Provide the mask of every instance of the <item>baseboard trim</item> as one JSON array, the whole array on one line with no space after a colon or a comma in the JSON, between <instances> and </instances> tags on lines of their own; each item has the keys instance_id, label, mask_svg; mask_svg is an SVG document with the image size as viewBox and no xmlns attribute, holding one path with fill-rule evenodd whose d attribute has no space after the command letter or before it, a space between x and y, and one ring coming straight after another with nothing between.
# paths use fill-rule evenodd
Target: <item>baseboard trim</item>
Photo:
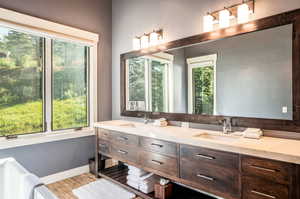
<instances>
[{"instance_id":1,"label":"baseboard trim","mask_svg":"<svg viewBox=\"0 0 300 199\"><path fill-rule=\"evenodd\" d=\"M41 181L45 184L50 184L59 181L69 178L86 173L90 171L89 169L89 165L86 165L79 167L64 171L47 176L41 178Z\"/></svg>"}]
</instances>

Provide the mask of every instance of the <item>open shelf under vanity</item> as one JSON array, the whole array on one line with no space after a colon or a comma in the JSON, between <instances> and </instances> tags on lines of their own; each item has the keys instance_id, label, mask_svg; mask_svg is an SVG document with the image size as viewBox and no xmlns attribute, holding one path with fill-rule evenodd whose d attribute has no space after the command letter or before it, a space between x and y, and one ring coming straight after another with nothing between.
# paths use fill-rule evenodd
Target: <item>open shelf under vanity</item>
<instances>
[{"instance_id":1,"label":"open shelf under vanity","mask_svg":"<svg viewBox=\"0 0 300 199\"><path fill-rule=\"evenodd\" d=\"M115 165L117 166L110 167L105 169L99 170L98 174L99 176L115 183L129 191L135 193L136 195L145 199L154 199L154 192L147 194L144 193L130 186L126 183L127 181L128 170L127 166L123 165ZM188 188L179 185L174 183L173 186L173 193L171 199L183 199L181 198L190 199L214 199L211 197L203 194Z\"/></svg>"}]
</instances>

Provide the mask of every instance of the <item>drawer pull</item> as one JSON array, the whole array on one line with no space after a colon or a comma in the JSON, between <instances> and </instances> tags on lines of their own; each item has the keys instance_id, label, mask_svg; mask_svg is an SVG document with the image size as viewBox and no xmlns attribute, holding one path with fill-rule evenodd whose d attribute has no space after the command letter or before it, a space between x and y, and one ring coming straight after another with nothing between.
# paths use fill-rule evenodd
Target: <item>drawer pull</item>
<instances>
[{"instance_id":1,"label":"drawer pull","mask_svg":"<svg viewBox=\"0 0 300 199\"><path fill-rule=\"evenodd\" d=\"M164 146L159 144L153 143L151 143L152 146L156 146L162 148Z\"/></svg>"},{"instance_id":2,"label":"drawer pull","mask_svg":"<svg viewBox=\"0 0 300 199\"><path fill-rule=\"evenodd\" d=\"M277 197L267 194L263 193L253 190L252 189L251 193L261 196L273 199L276 199Z\"/></svg>"},{"instance_id":3,"label":"drawer pull","mask_svg":"<svg viewBox=\"0 0 300 199\"><path fill-rule=\"evenodd\" d=\"M128 139L128 138L123 136L119 136L118 138L117 136L117 139L123 141L127 141Z\"/></svg>"},{"instance_id":4,"label":"drawer pull","mask_svg":"<svg viewBox=\"0 0 300 199\"><path fill-rule=\"evenodd\" d=\"M198 154L195 156L206 159L213 160L215 159L215 157L203 155L202 154Z\"/></svg>"},{"instance_id":5,"label":"drawer pull","mask_svg":"<svg viewBox=\"0 0 300 199\"><path fill-rule=\"evenodd\" d=\"M118 149L118 153L123 154L124 154L124 155L128 153L127 151L119 150Z\"/></svg>"},{"instance_id":6,"label":"drawer pull","mask_svg":"<svg viewBox=\"0 0 300 199\"><path fill-rule=\"evenodd\" d=\"M250 167L260 170L264 171L273 172L274 173L278 171L274 169L272 169L266 168L253 165L250 165Z\"/></svg>"},{"instance_id":7,"label":"drawer pull","mask_svg":"<svg viewBox=\"0 0 300 199\"><path fill-rule=\"evenodd\" d=\"M151 162L158 165L162 165L163 163L159 161L155 160L151 160Z\"/></svg>"},{"instance_id":8,"label":"drawer pull","mask_svg":"<svg viewBox=\"0 0 300 199\"><path fill-rule=\"evenodd\" d=\"M99 147L108 147L106 146L108 145L104 144L99 143Z\"/></svg>"},{"instance_id":9,"label":"drawer pull","mask_svg":"<svg viewBox=\"0 0 300 199\"><path fill-rule=\"evenodd\" d=\"M215 181L215 179L211 177L205 175L199 174L197 174L197 177L207 180L211 181Z\"/></svg>"}]
</instances>

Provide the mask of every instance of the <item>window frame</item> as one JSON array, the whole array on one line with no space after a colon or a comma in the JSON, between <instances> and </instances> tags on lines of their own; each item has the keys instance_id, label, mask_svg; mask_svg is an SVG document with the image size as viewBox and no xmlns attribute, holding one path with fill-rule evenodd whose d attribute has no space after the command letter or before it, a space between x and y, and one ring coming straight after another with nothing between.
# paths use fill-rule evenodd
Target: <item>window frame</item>
<instances>
[{"instance_id":1,"label":"window frame","mask_svg":"<svg viewBox=\"0 0 300 199\"><path fill-rule=\"evenodd\" d=\"M87 116L88 126L80 128L84 132L93 127L94 122L98 120L97 99L97 64L99 35L94 33L71 27L34 17L9 10L0 8L0 26L13 29L17 31L42 37L43 41L43 68L42 81L43 125L43 132L36 132L20 134L16 134L17 138L26 137L37 136L41 135L44 139L45 135L57 135L60 133L67 133L79 130L75 128L69 129L63 129L55 131L51 129L52 107L49 103L52 103L52 85L52 48L51 44L53 39L63 40L69 42L79 43L87 46L87 87L88 85L87 94L88 99L87 102ZM0 137L0 141L6 138L4 137ZM41 143L41 140L37 141Z\"/></svg>"}]
</instances>

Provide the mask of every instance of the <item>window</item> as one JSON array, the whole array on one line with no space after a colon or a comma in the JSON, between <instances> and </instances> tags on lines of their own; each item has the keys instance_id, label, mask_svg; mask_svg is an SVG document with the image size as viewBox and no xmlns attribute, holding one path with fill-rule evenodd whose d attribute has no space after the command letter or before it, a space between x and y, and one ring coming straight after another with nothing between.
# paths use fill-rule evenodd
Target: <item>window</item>
<instances>
[{"instance_id":1,"label":"window","mask_svg":"<svg viewBox=\"0 0 300 199\"><path fill-rule=\"evenodd\" d=\"M52 44L53 59L52 70L52 109L52 129L57 130L81 127L84 127L88 126L88 79L87 81L88 73L88 47L68 42L54 40Z\"/></svg>"},{"instance_id":2,"label":"window","mask_svg":"<svg viewBox=\"0 0 300 199\"><path fill-rule=\"evenodd\" d=\"M44 56L44 38L21 32L8 28L0 27L0 106L0 136L4 136L14 134L24 134L44 131L43 88L44 77L43 79L44 64L43 60Z\"/></svg>"},{"instance_id":3,"label":"window","mask_svg":"<svg viewBox=\"0 0 300 199\"><path fill-rule=\"evenodd\" d=\"M0 132L0 136L4 136L56 131L66 129L85 127L90 126L90 90L89 86L90 52L90 47L81 43L38 36L14 29L4 27L0 27Z\"/></svg>"},{"instance_id":4,"label":"window","mask_svg":"<svg viewBox=\"0 0 300 199\"><path fill-rule=\"evenodd\" d=\"M216 115L216 69L215 71L217 56L218 55L214 54L210 55L192 58L187 59L188 67L189 72L188 73L189 78L188 79L188 107L189 113L195 114Z\"/></svg>"},{"instance_id":5,"label":"window","mask_svg":"<svg viewBox=\"0 0 300 199\"><path fill-rule=\"evenodd\" d=\"M169 111L169 78L170 69L172 64L171 60L163 59L161 53L159 55L147 56L135 58L128 59L126 64L127 92L126 96L127 98L127 110L136 111L136 110L141 111L165 112Z\"/></svg>"}]
</instances>

